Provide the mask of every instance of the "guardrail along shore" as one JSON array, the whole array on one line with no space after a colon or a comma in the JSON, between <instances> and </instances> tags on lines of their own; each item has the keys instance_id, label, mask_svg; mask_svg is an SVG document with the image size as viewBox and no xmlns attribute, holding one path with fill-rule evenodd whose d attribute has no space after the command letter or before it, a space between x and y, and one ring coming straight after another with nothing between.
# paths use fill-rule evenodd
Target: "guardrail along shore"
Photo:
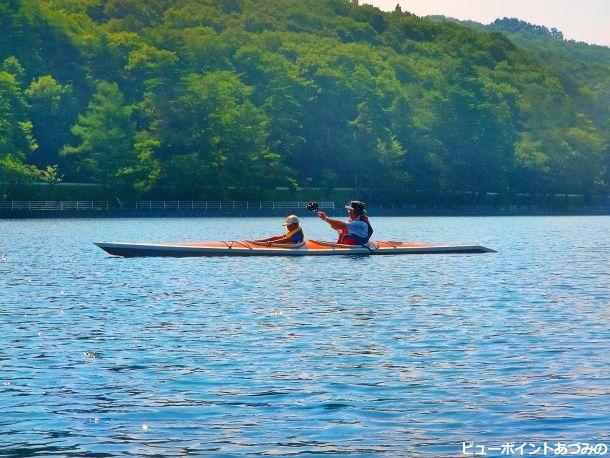
<instances>
[{"instance_id":1,"label":"guardrail along shore","mask_svg":"<svg viewBox=\"0 0 610 458\"><path fill-rule=\"evenodd\" d=\"M160 216L268 216L283 215L287 213L305 214L307 202L301 201L146 201L124 202L96 201L0 201L0 217L7 218L49 217L117 217ZM332 212L335 208L335 203L331 201L321 201L318 208Z\"/></svg>"},{"instance_id":2,"label":"guardrail along shore","mask_svg":"<svg viewBox=\"0 0 610 458\"><path fill-rule=\"evenodd\" d=\"M78 210L76 211L93 210L97 211L104 210L109 210L110 206L108 201L9 201L7 202L0 202L0 211L27 211L31 212L48 211L65 211Z\"/></svg>"},{"instance_id":3,"label":"guardrail along shore","mask_svg":"<svg viewBox=\"0 0 610 458\"><path fill-rule=\"evenodd\" d=\"M302 215L311 214L306 208L307 202L303 201L141 201L123 202L101 201L0 201L0 218L9 219L31 218L120 217L206 217L229 216L285 216L291 213ZM386 204L379 203L367 206L370 216L475 216L550 215L610 215L610 205L543 205L539 204L501 205L480 204L460 205L445 203L416 203ZM346 215L342 204L337 204L333 201L319 201L319 208L331 215Z\"/></svg>"}]
</instances>

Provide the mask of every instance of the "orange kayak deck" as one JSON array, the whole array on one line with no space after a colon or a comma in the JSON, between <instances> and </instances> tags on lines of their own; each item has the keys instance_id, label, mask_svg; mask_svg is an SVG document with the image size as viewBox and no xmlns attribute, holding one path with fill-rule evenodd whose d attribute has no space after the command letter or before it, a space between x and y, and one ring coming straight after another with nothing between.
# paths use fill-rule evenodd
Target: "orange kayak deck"
<instances>
[{"instance_id":1,"label":"orange kayak deck","mask_svg":"<svg viewBox=\"0 0 610 458\"><path fill-rule=\"evenodd\" d=\"M390 241L373 241L365 245L345 245L322 241L308 240L299 245L277 244L271 244L249 241L225 241L162 243L134 243L100 242L95 244L110 255L129 257L156 256L184 257L209 256L313 256L336 255L386 255L409 254L442 254L487 253L495 251L479 245L445 245Z\"/></svg>"},{"instance_id":2,"label":"orange kayak deck","mask_svg":"<svg viewBox=\"0 0 610 458\"><path fill-rule=\"evenodd\" d=\"M300 245L291 246L286 244L276 246L272 244L268 245L261 243L257 243L249 241L204 241L202 242L179 242L165 243L161 245L173 246L210 247L229 248L227 247L238 248L250 248L255 249L268 248L297 249L301 247ZM415 247L430 247L439 245L428 244L409 242L389 242L375 241L370 243L377 248ZM321 242L313 240L306 240L306 245L307 249L332 249L333 247L351 249L356 246L338 244L330 242Z\"/></svg>"}]
</instances>

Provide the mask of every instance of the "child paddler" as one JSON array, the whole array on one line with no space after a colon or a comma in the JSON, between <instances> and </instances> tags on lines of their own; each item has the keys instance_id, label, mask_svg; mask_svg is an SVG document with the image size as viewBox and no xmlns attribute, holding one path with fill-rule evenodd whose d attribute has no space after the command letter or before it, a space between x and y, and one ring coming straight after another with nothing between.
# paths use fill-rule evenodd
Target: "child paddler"
<instances>
[{"instance_id":1,"label":"child paddler","mask_svg":"<svg viewBox=\"0 0 610 458\"><path fill-rule=\"evenodd\" d=\"M264 239L255 240L255 242L264 243L272 243L299 244L304 241L304 234L302 229L299 224L299 218L295 215L289 215L286 219L283 225L287 227L287 233L283 235L271 237Z\"/></svg>"}]
</instances>

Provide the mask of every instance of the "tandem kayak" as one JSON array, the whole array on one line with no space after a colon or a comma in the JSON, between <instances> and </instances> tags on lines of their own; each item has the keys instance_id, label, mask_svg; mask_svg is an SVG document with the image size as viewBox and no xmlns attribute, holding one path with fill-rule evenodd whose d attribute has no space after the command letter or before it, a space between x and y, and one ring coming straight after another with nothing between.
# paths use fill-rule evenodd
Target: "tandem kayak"
<instances>
[{"instance_id":1,"label":"tandem kayak","mask_svg":"<svg viewBox=\"0 0 610 458\"><path fill-rule=\"evenodd\" d=\"M314 240L307 240L300 244L271 244L249 241L192 242L174 243L122 243L106 242L94 243L110 255L129 257L164 256L173 257L235 256L313 256L336 255L383 255L483 253L495 252L494 250L478 245L438 245L390 241L384 242L376 241L363 245L354 246Z\"/></svg>"}]
</instances>

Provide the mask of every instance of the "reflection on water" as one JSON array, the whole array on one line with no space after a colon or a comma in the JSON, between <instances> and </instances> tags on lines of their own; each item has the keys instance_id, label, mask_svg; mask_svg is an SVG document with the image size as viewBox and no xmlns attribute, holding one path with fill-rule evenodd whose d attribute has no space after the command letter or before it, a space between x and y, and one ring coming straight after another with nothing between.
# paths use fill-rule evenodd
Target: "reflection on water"
<instances>
[{"instance_id":1,"label":"reflection on water","mask_svg":"<svg viewBox=\"0 0 610 458\"><path fill-rule=\"evenodd\" d=\"M377 218L374 233L384 239L432 242L474 242L497 249L498 254L385 257L113 259L92 245L93 241L163 241L259 238L282 230L277 219L196 219L0 221L0 455L131 456L351 454L355 455L460 456L464 440L497 445L505 441L607 441L610 428L609 328L610 306L609 271L610 217L537 218ZM305 230L311 238L332 238L327 226L313 218L305 220Z\"/></svg>"}]
</instances>

